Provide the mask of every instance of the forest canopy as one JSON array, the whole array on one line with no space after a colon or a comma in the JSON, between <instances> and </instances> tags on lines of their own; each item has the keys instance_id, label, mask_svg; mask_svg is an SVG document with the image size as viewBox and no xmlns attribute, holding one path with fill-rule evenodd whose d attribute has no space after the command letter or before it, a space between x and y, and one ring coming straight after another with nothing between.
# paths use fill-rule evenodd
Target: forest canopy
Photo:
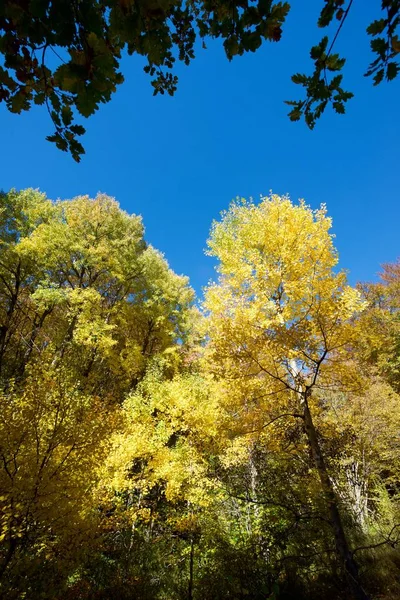
<instances>
[{"instance_id":1,"label":"forest canopy","mask_svg":"<svg viewBox=\"0 0 400 600\"><path fill-rule=\"evenodd\" d=\"M35 189L5 193L0 196L0 595L7 600L104 600L112 598L143 600L325 600L381 598L391 600L400 596L400 263L385 264L379 282L351 286L339 265L326 206L313 210L304 202L272 194L259 202L236 200L212 227L207 252L218 260L217 277L197 302L187 278L172 271L163 255L146 241L141 217L123 212L115 200L105 195L52 201Z\"/></svg>"},{"instance_id":2,"label":"forest canopy","mask_svg":"<svg viewBox=\"0 0 400 600\"><path fill-rule=\"evenodd\" d=\"M188 66L199 50L199 39L205 48L207 40L221 39L228 60L248 52L256 52L264 42L280 42L292 3L272 0L187 0L4 0L0 5L0 99L13 114L30 110L33 104L46 107L55 131L46 138L63 151L68 151L77 162L85 151L79 140L86 128L75 122L76 115L87 118L97 111L101 103L108 103L124 79L120 66L123 53L145 57L144 71L150 75L154 94L175 94L179 80L173 67L180 61ZM353 5L353 0L324 0L314 17L318 27L328 31L310 49L311 73L293 73L292 81L304 89L301 100L285 100L290 107L289 118L294 121L303 119L311 129L328 105L341 115L345 112L346 104L354 93L342 85L346 58L337 51L337 39ZM365 75L372 78L374 85L395 79L399 71L400 41L398 31L400 20L400 0L376 0L376 16L367 28L371 50L371 64L365 66ZM293 61L298 49L294 47L291 53ZM304 11L308 21L307 6Z\"/></svg>"}]
</instances>

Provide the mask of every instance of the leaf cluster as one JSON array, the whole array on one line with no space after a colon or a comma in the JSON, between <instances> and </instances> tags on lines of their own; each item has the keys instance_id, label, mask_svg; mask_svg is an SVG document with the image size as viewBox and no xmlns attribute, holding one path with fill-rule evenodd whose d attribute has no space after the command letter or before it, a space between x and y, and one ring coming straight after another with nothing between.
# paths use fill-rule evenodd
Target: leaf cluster
<instances>
[{"instance_id":1,"label":"leaf cluster","mask_svg":"<svg viewBox=\"0 0 400 600\"><path fill-rule=\"evenodd\" d=\"M45 105L54 126L54 132L46 138L79 162L84 151L80 139L86 129L75 121L76 116L89 117L97 111L102 103L108 103L124 78L120 70L121 57L124 52L141 55L147 60L143 70L151 76L154 94L174 94L179 80L173 70L177 60L187 65L195 58L196 39L221 38L228 59L258 50L264 41L279 42L290 7L290 3L273 0L229 1L191 0L187 2L172 0L56 0L5 0L0 7L0 50L3 60L0 70L0 99L13 114L30 110L33 104ZM298 120L303 116L311 129L329 104L340 114L345 112L345 103L354 95L342 87L342 74L333 74L343 69L346 60L331 51L351 7L353 0L325 0L318 21L318 27L329 27L334 20L339 26L330 44L326 36L310 50L315 69L312 75L295 74L291 80L305 88L306 99L287 102L293 106L289 115L291 120ZM391 80L397 76L399 45L398 30L400 5L398 0L382 0L383 17L374 21L366 31L372 36L371 49L377 56L368 69L367 75L373 75L375 86L384 79Z\"/></svg>"}]
</instances>

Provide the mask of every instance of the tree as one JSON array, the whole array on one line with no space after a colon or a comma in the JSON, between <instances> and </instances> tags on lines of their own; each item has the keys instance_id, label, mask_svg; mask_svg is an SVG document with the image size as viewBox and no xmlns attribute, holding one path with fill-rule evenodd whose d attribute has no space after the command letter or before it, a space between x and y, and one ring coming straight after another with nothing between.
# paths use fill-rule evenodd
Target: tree
<instances>
[{"instance_id":1,"label":"tree","mask_svg":"<svg viewBox=\"0 0 400 600\"><path fill-rule=\"evenodd\" d=\"M208 380L197 373L181 373L170 379L168 366L164 360L156 358L149 367L145 376L134 393L128 395L123 405L121 425L111 439L111 450L104 464L103 475L99 492L103 502L109 509L110 517L108 527L112 534L105 542L106 551L121 568L120 580L113 583L126 594L126 582L134 578L136 594L141 598L168 598L172 597L193 599L194 570L197 578L198 546L203 529L211 518L209 513L218 493L218 484L207 477L210 455L217 445L219 412L216 400L209 392Z\"/></svg>"},{"instance_id":2,"label":"tree","mask_svg":"<svg viewBox=\"0 0 400 600\"><path fill-rule=\"evenodd\" d=\"M172 368L183 358L177 342L185 340L191 321L193 293L187 279L172 272L162 255L144 241L141 217L128 215L120 209L116 201L102 194L93 201L86 196L53 203L33 189L19 193L14 191L4 196L0 216L2 256L0 263L0 296L3 300L0 312L0 374L6 382L11 377L21 381L28 363L49 358L54 363L67 364L92 393L112 394L115 401L122 401L124 393L137 384L144 374L147 361L156 354L165 354Z\"/></svg>"},{"instance_id":3,"label":"tree","mask_svg":"<svg viewBox=\"0 0 400 600\"><path fill-rule=\"evenodd\" d=\"M400 302L400 259L395 263L383 265L383 270L381 274L381 281L377 283L363 284L359 286L368 305L368 309L363 316L362 340L364 360L383 377L387 380L396 391L400 392L400 316L399 312Z\"/></svg>"},{"instance_id":4,"label":"tree","mask_svg":"<svg viewBox=\"0 0 400 600\"><path fill-rule=\"evenodd\" d=\"M100 467L110 452L108 443L116 428L124 421L121 406L127 394L132 395L154 364L163 364L163 377L170 380L187 360L186 344L196 312L192 309L193 294L186 277L176 275L160 253L145 242L141 218L122 211L116 201L104 195L91 199L84 195L69 201L52 202L36 190L2 194L0 210L0 575L1 596L15 600L26 596L48 598L78 592L73 583L82 583L80 572L88 557L107 564L104 549L110 519L104 506L104 495L99 493ZM146 441L144 431L141 443L151 443L150 434Z\"/></svg>"},{"instance_id":5,"label":"tree","mask_svg":"<svg viewBox=\"0 0 400 600\"><path fill-rule=\"evenodd\" d=\"M0 7L0 51L4 58L4 66L0 67L0 101L4 101L11 112L18 113L31 108L32 103L46 106L56 131L46 138L79 162L84 149L78 139L86 130L74 121L76 112L85 117L92 115L102 103L108 102L123 79L119 66L122 53L139 54L148 59L144 70L153 77L154 94L175 93L178 80L172 69L177 59L187 64L195 57L196 39L222 38L228 60L247 51L255 52L265 40L277 42L281 39L283 26L290 9L290 3L272 0L244 1L219 0L211 3L203 0L180 2L176 0L74 0L5 0ZM305 100L287 102L292 106L289 117L297 121L303 116L311 129L329 103L337 113L345 113L345 104L354 94L343 89L341 71L346 60L333 51L338 34L351 8L352 0L325 0L317 23L319 27L327 27L334 21L338 22L337 30L330 40L327 35L310 50L315 69L311 76L300 74L293 75L293 82L305 87ZM373 76L375 86L384 79L391 80L397 76L399 67L396 61L400 46L397 30L400 20L400 0L381 0L382 13L366 30L372 36L371 47L376 56L366 73Z\"/></svg>"},{"instance_id":6,"label":"tree","mask_svg":"<svg viewBox=\"0 0 400 600\"><path fill-rule=\"evenodd\" d=\"M37 366L29 375L23 390L13 386L7 391L0 391L0 458L2 467L0 473L0 591L3 598L22 598L25 594L51 598L61 590L70 571L79 564L79 556L88 539L94 539L99 519L94 510L93 493L97 479L97 465L105 458L107 447L105 443L107 431L112 425L109 408L96 397L83 394L66 369L43 364L41 370Z\"/></svg>"},{"instance_id":7,"label":"tree","mask_svg":"<svg viewBox=\"0 0 400 600\"><path fill-rule=\"evenodd\" d=\"M237 200L212 229L209 252L219 258L219 281L206 290L205 312L195 309L187 279L172 272L162 255L145 242L141 218L122 212L116 201L104 195L52 202L34 189L1 195L0 235L0 595L8 600L39 599L81 600L113 598L147 600L223 600L229 596L238 600L366 598L361 579L371 593L399 595L400 495L400 397L398 393L398 346L399 265L386 265L382 283L352 289L339 269L325 207L312 211L307 205L271 195L257 204Z\"/></svg>"},{"instance_id":8,"label":"tree","mask_svg":"<svg viewBox=\"0 0 400 600\"><path fill-rule=\"evenodd\" d=\"M349 351L357 337L354 316L364 307L359 293L347 285L345 273L334 271L338 259L329 231L331 224L324 207L314 212L302 202L297 207L286 197L270 196L257 205L243 201L235 202L219 223L214 223L209 243L210 253L219 259L219 282L209 287L206 294L205 308L209 311L207 331L209 339L206 351L206 359L212 372L222 379L232 419L244 434L258 434L279 421L290 423L300 421L311 453L313 466L318 475L334 536L337 554L347 573L349 586L357 598L368 598L359 581L358 567L349 546L340 509L340 500L335 490L332 475L315 422L325 390L358 388L361 382L351 364Z\"/></svg>"},{"instance_id":9,"label":"tree","mask_svg":"<svg viewBox=\"0 0 400 600\"><path fill-rule=\"evenodd\" d=\"M22 355L31 351L36 335L38 324L43 325L44 321L48 315L48 311L38 312L32 317L26 317L26 311L20 311L21 306L26 303L38 284L41 276L40 266L28 256L20 256L18 252L18 245L20 240L30 235L36 227L50 218L53 208L51 203L44 195L31 190L27 190L17 194L13 192L1 195L0 216L0 245L1 249L0 274L0 375L10 376L14 374L18 361L14 359L12 370L7 373L7 367L5 363L5 357L16 339L20 338L20 343L27 338L26 345L21 351Z\"/></svg>"}]
</instances>

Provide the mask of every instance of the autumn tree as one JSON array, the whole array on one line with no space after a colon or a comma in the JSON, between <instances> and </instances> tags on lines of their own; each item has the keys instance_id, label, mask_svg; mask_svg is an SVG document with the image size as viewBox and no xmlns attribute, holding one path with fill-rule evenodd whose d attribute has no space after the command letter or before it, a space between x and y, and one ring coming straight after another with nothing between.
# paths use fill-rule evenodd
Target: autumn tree
<instances>
[{"instance_id":1,"label":"autumn tree","mask_svg":"<svg viewBox=\"0 0 400 600\"><path fill-rule=\"evenodd\" d=\"M182 355L176 342L184 340L189 327L193 294L186 279L173 273L160 253L144 241L141 218L125 214L113 199L100 194L95 200L84 197L53 203L37 192L29 190L20 193L12 192L2 198L2 259L0 265L0 293L3 299L0 329L0 372L5 378L22 376L29 361L51 357L51 362L67 364L92 391L104 395L107 391L122 401L122 394L143 377L147 359L157 353L167 353L172 369Z\"/></svg>"},{"instance_id":2,"label":"autumn tree","mask_svg":"<svg viewBox=\"0 0 400 600\"><path fill-rule=\"evenodd\" d=\"M104 195L52 202L35 190L2 194L0 210L0 405L0 471L1 539L0 566L2 597L10 598L59 596L72 592L68 581L83 581L79 574L87 556L101 560L109 526L108 514L97 491L103 476L99 469L108 456L108 443L122 421L121 406L126 395L134 392L154 361L162 363L164 377L169 380L186 360L186 345L195 313L192 308L193 294L187 279L174 273L162 255L146 242L140 217L129 215L120 209L116 201Z\"/></svg>"},{"instance_id":3,"label":"autumn tree","mask_svg":"<svg viewBox=\"0 0 400 600\"><path fill-rule=\"evenodd\" d=\"M400 263L398 259L396 262L383 265L383 269L380 275L380 281L373 283L360 284L359 288L367 303L368 307L363 316L362 340L362 358L398 392L400 391Z\"/></svg>"},{"instance_id":4,"label":"autumn tree","mask_svg":"<svg viewBox=\"0 0 400 600\"><path fill-rule=\"evenodd\" d=\"M290 10L290 3L272 0L243 1L219 0L212 3L199 0L180 2L173 0L142 0L138 2L107 0L82 0L72 3L68 0L47 0L41 1L7 0L0 5L0 51L4 60L0 70L0 98L11 112L18 113L31 108L32 104L45 105L56 130L47 139L79 161L84 149L78 139L86 131L82 125L75 123L76 113L86 118L94 114L101 104L109 101L123 79L119 67L123 51L145 57L147 63L144 69L152 78L153 94L176 93L177 77L172 70L177 59L187 64L194 59L197 39L221 38L228 60L249 51L254 52L266 41L279 42L286 18ZM336 23L330 36L325 36L309 52L315 68L312 74L294 74L292 81L304 87L305 99L287 102L293 106L289 115L293 121L303 117L311 129L329 103L337 113L345 113L345 103L354 95L342 87L342 70L346 60L333 50L338 36L352 6L352 0L325 0L318 19L318 27L325 28ZM378 1L376 18L367 29L374 58L366 74L373 77L375 86L384 79L393 80L398 73L400 5L398 0L382 0L380 13Z\"/></svg>"},{"instance_id":5,"label":"autumn tree","mask_svg":"<svg viewBox=\"0 0 400 600\"><path fill-rule=\"evenodd\" d=\"M44 364L40 370L37 365L28 377L22 390L12 384L8 390L0 392L1 415L0 424L0 591L3 598L23 598L24 594L49 598L61 592L70 573L79 566L79 560L89 540L95 540L100 517L94 512L93 491L98 478L98 466L107 454L105 441L113 420L108 407L97 397L83 394L77 383L65 369Z\"/></svg>"},{"instance_id":6,"label":"autumn tree","mask_svg":"<svg viewBox=\"0 0 400 600\"><path fill-rule=\"evenodd\" d=\"M276 436L275 422L286 420L289 428L293 422L300 422L311 453L313 466L318 474L334 535L337 555L347 574L349 587L357 598L367 598L359 579L358 566L354 558L345 532L339 499L335 490L319 432L315 425L315 417L325 390L359 386L356 374L349 363L349 350L354 342L355 330L352 319L363 307L359 293L347 285L345 272L335 270L338 259L329 230L332 225L323 206L314 212L302 202L294 206L287 197L272 196L263 199L259 205L243 201L235 202L219 223L214 223L209 243L210 253L219 259L219 282L209 287L206 294L205 307L209 314L207 331L209 339L206 355L210 370L224 382L228 406L234 420L244 433L260 432L271 427Z\"/></svg>"},{"instance_id":7,"label":"autumn tree","mask_svg":"<svg viewBox=\"0 0 400 600\"><path fill-rule=\"evenodd\" d=\"M149 600L299 599L367 598L360 581L374 594L398 595L397 568L400 542L398 344L398 264L385 266L383 282L351 288L339 268L325 206L313 211L304 203L273 195L256 204L238 199L213 227L208 251L219 259L219 280L207 288L202 311L193 307L193 293L186 278L173 273L163 256L145 241L142 220L121 210L116 201L104 195L52 202L35 189L1 195L0 214L0 591L6 600L39 599L82 600L115 598Z\"/></svg>"},{"instance_id":8,"label":"autumn tree","mask_svg":"<svg viewBox=\"0 0 400 600\"><path fill-rule=\"evenodd\" d=\"M198 578L198 565L201 560L199 544L207 524L215 513L212 508L218 495L218 484L208 477L210 456L216 452L218 433L222 429L216 399L211 395L209 381L200 374L186 369L170 378L165 361L156 358L149 367L145 377L134 392L128 395L123 405L121 424L112 437L110 453L105 461L98 493L102 504L108 507L110 515L108 521L109 533L106 538L107 552L119 569L119 575L107 589L119 589L121 594L128 593L127 582L133 580L138 597L166 598L170 597L195 598L201 590L193 584L194 577Z\"/></svg>"},{"instance_id":9,"label":"autumn tree","mask_svg":"<svg viewBox=\"0 0 400 600\"><path fill-rule=\"evenodd\" d=\"M0 267L0 320L0 374L8 376L5 360L6 354L11 351L11 345L15 344L15 339L26 340L26 346L19 349L21 354L30 352L35 340L38 325L44 321L48 315L46 311L36 315L32 318L27 318L26 311L20 311L22 305L35 290L41 276L39 268L28 256L24 258L18 255L17 248L20 239L29 236L37 225L52 215L52 205L42 194L25 191L18 194L11 193L0 195L0 246L1 250ZM13 366L14 371L17 362L16 357Z\"/></svg>"},{"instance_id":10,"label":"autumn tree","mask_svg":"<svg viewBox=\"0 0 400 600\"><path fill-rule=\"evenodd\" d=\"M206 291L206 319L198 323L204 341L185 355L186 359L174 373L158 358L149 365L145 377L124 402L121 426L113 437L99 492L108 513L107 555L111 561L103 574L104 594L113 589L123 596L133 580L138 597L225 598L228 593L235 597L295 594L309 598L336 597L333 587L366 598L359 583L356 556L370 566L363 576L373 591L384 581L383 568L376 569L371 562L371 550L397 544L395 503L384 497L381 472L398 461L399 451L396 439L399 412L397 395L361 367L360 330L365 305L359 292L347 286L345 273L336 271L337 260L325 208L313 212L303 203L295 207L288 199L274 196L258 205L238 201L214 227L209 250L220 258L220 281ZM397 554L385 549L385 561L394 566ZM337 577L338 561L347 573L344 585ZM377 396L385 408L373 406ZM95 567L87 565L87 573L96 572ZM97 589L93 574L91 590Z\"/></svg>"}]
</instances>

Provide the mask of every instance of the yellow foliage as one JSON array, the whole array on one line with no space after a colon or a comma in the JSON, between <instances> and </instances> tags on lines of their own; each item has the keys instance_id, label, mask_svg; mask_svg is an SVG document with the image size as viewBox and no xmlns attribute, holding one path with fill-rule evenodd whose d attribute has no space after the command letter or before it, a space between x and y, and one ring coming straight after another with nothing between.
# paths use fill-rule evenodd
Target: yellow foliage
<instances>
[{"instance_id":1,"label":"yellow foliage","mask_svg":"<svg viewBox=\"0 0 400 600\"><path fill-rule=\"evenodd\" d=\"M112 449L104 467L104 480L114 490L126 490L135 487L146 490L159 483L165 485L166 499L173 501L186 499L199 505L207 503L206 489L211 485L207 478L207 453L217 446L215 441L223 430L223 415L217 403L217 398L210 393L211 383L209 379L198 376L177 376L168 382L150 374L144 381L137 392L128 396L123 407L123 424L120 432L115 434L112 441ZM132 467L135 463L142 465L139 473L132 473Z\"/></svg>"},{"instance_id":2,"label":"yellow foliage","mask_svg":"<svg viewBox=\"0 0 400 600\"><path fill-rule=\"evenodd\" d=\"M317 383L329 389L343 386L354 387L359 384L355 371L349 368L347 354L357 335L351 319L365 307L359 292L347 285L345 272L335 270L338 259L330 231L331 223L324 206L312 211L302 200L297 206L287 197L272 196L262 199L259 205L244 201L235 202L219 223L214 223L209 244L210 254L219 258L219 282L208 286L204 306L207 314L204 327L209 339L204 358L207 369L223 378L227 398L226 402L244 430L261 429L274 415L299 411L298 391L306 386L310 389Z\"/></svg>"},{"instance_id":3,"label":"yellow foliage","mask_svg":"<svg viewBox=\"0 0 400 600\"><path fill-rule=\"evenodd\" d=\"M64 370L44 365L42 370L28 375L23 391L11 388L0 393L0 458L2 465L0 472L0 536L12 554L29 551L33 556L43 553L48 557L66 543L71 544L73 539L88 531L92 525L93 509L93 490L98 478L96 472L97 466L103 459L107 451L105 440L108 429L112 427L113 419L109 417L108 411L97 398L84 395Z\"/></svg>"}]
</instances>

